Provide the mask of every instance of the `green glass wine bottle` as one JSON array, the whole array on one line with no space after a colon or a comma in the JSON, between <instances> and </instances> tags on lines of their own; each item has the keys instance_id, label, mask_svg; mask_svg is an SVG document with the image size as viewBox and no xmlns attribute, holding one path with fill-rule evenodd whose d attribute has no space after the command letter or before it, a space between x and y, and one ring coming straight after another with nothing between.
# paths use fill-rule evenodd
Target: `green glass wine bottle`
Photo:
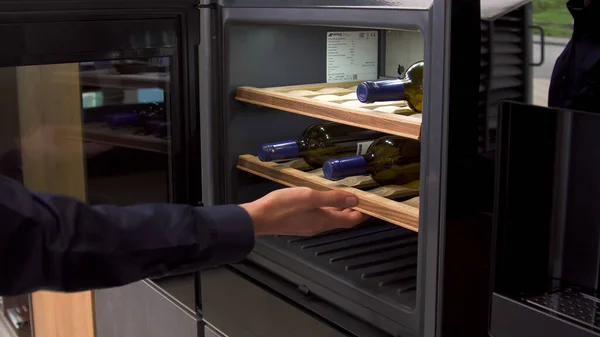
<instances>
[{"instance_id":1,"label":"green glass wine bottle","mask_svg":"<svg viewBox=\"0 0 600 337\"><path fill-rule=\"evenodd\" d=\"M261 161L272 161L299 158L304 158L307 163L316 168L321 167L325 161L334 158L339 158L357 154L364 153L372 141L384 135L383 133L331 122L312 125L306 129L299 140L291 140L273 143L263 144L259 150L258 156Z\"/></svg>"},{"instance_id":2,"label":"green glass wine bottle","mask_svg":"<svg viewBox=\"0 0 600 337\"><path fill-rule=\"evenodd\" d=\"M331 180L335 180L342 179L347 177L370 174L375 181L382 185L394 184L403 185L414 181L419 180L420 164L420 142L414 140L396 136L385 136L374 141L370 146L365 154L329 160L323 164L323 172L325 177Z\"/></svg>"},{"instance_id":3,"label":"green glass wine bottle","mask_svg":"<svg viewBox=\"0 0 600 337\"><path fill-rule=\"evenodd\" d=\"M366 81L358 85L357 90L357 97L360 102L365 103L371 103L385 101L394 101L405 100L408 104L410 108L418 112L422 112L423 104L423 74L424 62L420 61L410 66L405 73L404 78L398 79L371 81Z\"/></svg>"}]
</instances>

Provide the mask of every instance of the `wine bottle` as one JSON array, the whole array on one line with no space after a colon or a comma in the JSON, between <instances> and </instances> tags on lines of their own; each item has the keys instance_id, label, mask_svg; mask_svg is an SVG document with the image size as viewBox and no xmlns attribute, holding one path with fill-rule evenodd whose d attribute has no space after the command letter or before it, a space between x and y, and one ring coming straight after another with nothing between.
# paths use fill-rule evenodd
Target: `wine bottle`
<instances>
[{"instance_id":1,"label":"wine bottle","mask_svg":"<svg viewBox=\"0 0 600 337\"><path fill-rule=\"evenodd\" d=\"M261 161L272 161L297 158L304 158L307 163L316 168L321 167L325 161L329 159L345 157L366 151L370 142L384 135L380 132L353 127L336 123L323 123L313 125L306 129L299 140L291 140L273 143L264 144L260 147L258 156Z\"/></svg>"},{"instance_id":2,"label":"wine bottle","mask_svg":"<svg viewBox=\"0 0 600 337\"><path fill-rule=\"evenodd\" d=\"M398 79L371 81L366 81L358 85L357 90L357 97L360 102L365 103L372 103L380 101L391 101L406 100L410 108L418 112L422 112L423 92L423 74L424 62L420 61L410 66L406 72L404 78Z\"/></svg>"},{"instance_id":3,"label":"wine bottle","mask_svg":"<svg viewBox=\"0 0 600 337\"><path fill-rule=\"evenodd\" d=\"M386 136L375 140L364 154L329 160L323 164L323 173L326 178L332 180L342 179L347 177L370 174L374 181L382 185L393 184L402 185L419 179L420 163L420 142L414 140L396 136Z\"/></svg>"},{"instance_id":4,"label":"wine bottle","mask_svg":"<svg viewBox=\"0 0 600 337\"><path fill-rule=\"evenodd\" d=\"M149 121L145 126L145 130L146 134L152 134L158 137L163 138L167 137L169 128L171 127L170 123L162 121Z\"/></svg>"},{"instance_id":5,"label":"wine bottle","mask_svg":"<svg viewBox=\"0 0 600 337\"><path fill-rule=\"evenodd\" d=\"M140 109L136 109L130 112L110 115L106 116L105 121L110 127L133 126L144 126L153 121L166 122L166 113L162 105L155 103L147 105Z\"/></svg>"},{"instance_id":6,"label":"wine bottle","mask_svg":"<svg viewBox=\"0 0 600 337\"><path fill-rule=\"evenodd\" d=\"M158 137L162 138L166 138L168 136L168 132L170 127L170 123L164 122L160 122L155 128L155 133Z\"/></svg>"},{"instance_id":7,"label":"wine bottle","mask_svg":"<svg viewBox=\"0 0 600 337\"><path fill-rule=\"evenodd\" d=\"M113 114L106 116L105 119L106 124L113 128L124 126L136 126L139 122L139 115L134 112L126 112L128 113Z\"/></svg>"}]
</instances>

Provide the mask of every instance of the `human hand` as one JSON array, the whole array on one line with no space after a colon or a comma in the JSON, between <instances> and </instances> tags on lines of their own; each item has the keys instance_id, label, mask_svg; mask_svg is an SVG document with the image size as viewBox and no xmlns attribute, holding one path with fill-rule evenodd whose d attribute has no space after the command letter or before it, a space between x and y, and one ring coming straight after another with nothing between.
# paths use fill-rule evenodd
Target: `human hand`
<instances>
[{"instance_id":1,"label":"human hand","mask_svg":"<svg viewBox=\"0 0 600 337\"><path fill-rule=\"evenodd\" d=\"M304 187L296 187L277 190L253 202L241 205L249 214L252 219L256 235L287 235L310 236L326 231L339 228L350 228L364 221L367 216L350 208L358 205L358 198L351 193L340 191L331 191L323 192Z\"/></svg>"}]
</instances>

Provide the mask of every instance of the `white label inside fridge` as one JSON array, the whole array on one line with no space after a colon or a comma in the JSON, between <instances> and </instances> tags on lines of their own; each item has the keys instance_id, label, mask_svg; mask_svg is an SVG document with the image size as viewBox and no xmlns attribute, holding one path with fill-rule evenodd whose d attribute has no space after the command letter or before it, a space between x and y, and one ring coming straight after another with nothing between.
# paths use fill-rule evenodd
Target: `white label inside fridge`
<instances>
[{"instance_id":1,"label":"white label inside fridge","mask_svg":"<svg viewBox=\"0 0 600 337\"><path fill-rule=\"evenodd\" d=\"M377 79L378 31L353 31L351 32L327 32L327 82L359 81Z\"/></svg>"},{"instance_id":2,"label":"white label inside fridge","mask_svg":"<svg viewBox=\"0 0 600 337\"><path fill-rule=\"evenodd\" d=\"M374 141L365 141L363 142L358 142L357 145L357 155L364 155L367 151L370 146L373 142Z\"/></svg>"}]
</instances>

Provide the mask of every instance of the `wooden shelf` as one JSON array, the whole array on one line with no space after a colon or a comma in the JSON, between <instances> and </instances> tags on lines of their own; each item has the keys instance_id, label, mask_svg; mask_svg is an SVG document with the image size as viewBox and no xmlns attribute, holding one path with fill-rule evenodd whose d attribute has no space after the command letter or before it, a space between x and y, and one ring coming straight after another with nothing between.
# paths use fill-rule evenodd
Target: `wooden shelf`
<instances>
[{"instance_id":1,"label":"wooden shelf","mask_svg":"<svg viewBox=\"0 0 600 337\"><path fill-rule=\"evenodd\" d=\"M370 104L360 103L356 97L356 86L361 82L346 82L340 83L313 84L281 87L259 88L244 86L238 88L236 99L240 101L326 120L364 128L419 140L421 125L421 115L411 110L404 101L382 102Z\"/></svg>"},{"instance_id":2,"label":"wooden shelf","mask_svg":"<svg viewBox=\"0 0 600 337\"><path fill-rule=\"evenodd\" d=\"M111 129L102 123L91 123L83 125L83 137L77 135L77 133L68 130L63 132L70 138L79 139L83 141L92 142L145 151L161 153L167 154L169 150L169 140L149 135L135 134L136 129L128 128Z\"/></svg>"},{"instance_id":3,"label":"wooden shelf","mask_svg":"<svg viewBox=\"0 0 600 337\"><path fill-rule=\"evenodd\" d=\"M82 85L116 88L130 89L147 88L160 88L166 91L169 91L170 79L170 75L167 73L152 73L130 74L121 74L104 71L86 71L84 72L80 72L80 80Z\"/></svg>"},{"instance_id":4,"label":"wooden shelf","mask_svg":"<svg viewBox=\"0 0 600 337\"><path fill-rule=\"evenodd\" d=\"M60 72L62 73L56 73L58 81L74 83L76 81L85 86L92 86L104 88L130 89L153 88L159 88L169 92L170 88L170 74L166 73L151 73L129 74L121 74L117 73L113 70L94 70L72 73Z\"/></svg>"},{"instance_id":5,"label":"wooden shelf","mask_svg":"<svg viewBox=\"0 0 600 337\"><path fill-rule=\"evenodd\" d=\"M355 209L369 215L411 230L417 232L419 221L419 208L418 189L402 186L378 186L367 177L359 177L355 179L346 179L339 181L331 181L323 178L321 170L303 171L308 166L297 161L281 164L270 162L262 162L254 155L243 155L239 157L237 167L242 170L287 186L301 186L308 187L318 190L329 190L336 189L348 191L358 196L360 203ZM407 198L412 196L412 199L402 202L391 200L391 198Z\"/></svg>"}]
</instances>

